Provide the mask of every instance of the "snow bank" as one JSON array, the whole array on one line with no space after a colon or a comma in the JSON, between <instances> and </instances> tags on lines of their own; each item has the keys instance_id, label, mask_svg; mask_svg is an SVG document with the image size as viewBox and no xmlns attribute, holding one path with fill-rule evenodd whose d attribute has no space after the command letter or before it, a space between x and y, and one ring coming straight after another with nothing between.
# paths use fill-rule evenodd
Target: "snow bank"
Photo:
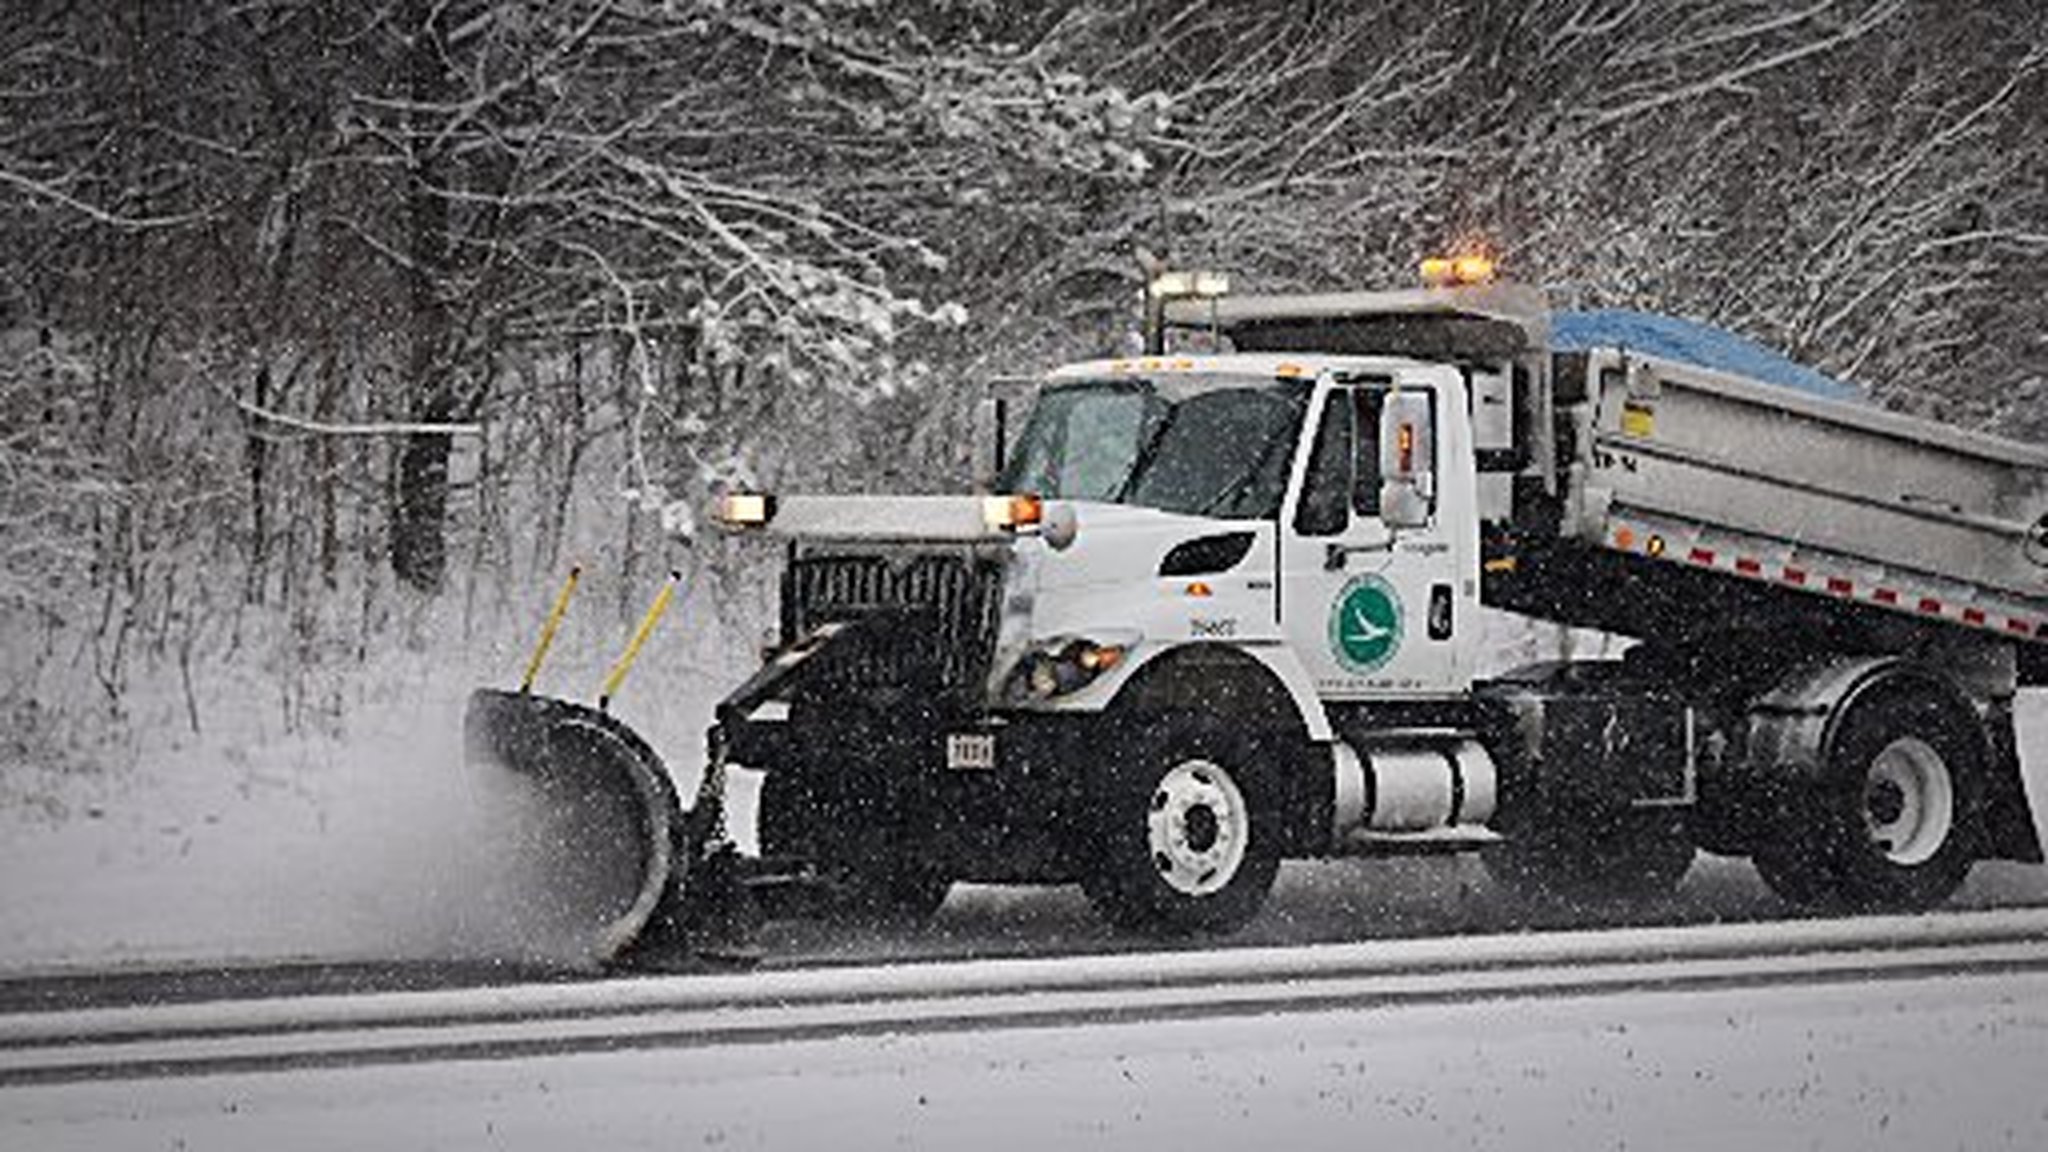
<instances>
[{"instance_id":1,"label":"snow bank","mask_svg":"<svg viewBox=\"0 0 2048 1152\"><path fill-rule=\"evenodd\" d=\"M344 742L289 741L234 750L215 762L179 755L136 769L114 791L58 802L70 811L64 819L26 819L14 812L0 851L0 963L16 966L282 958L435 958L574 959L563 935L533 921L529 867L518 853L545 825L520 779L466 767L460 749L460 700L436 699L383 715Z\"/></svg>"},{"instance_id":2,"label":"snow bank","mask_svg":"<svg viewBox=\"0 0 2048 1152\"><path fill-rule=\"evenodd\" d=\"M462 641L459 628L428 626L430 638L383 653L372 666L326 670L317 692L335 714L317 722L286 723L276 690L265 692L260 673L211 693L200 704L201 732L187 726L175 676L138 678L122 735L93 748L66 744L46 722L0 748L0 969L294 959L577 961L586 942L575 908L575 868L558 871L560 824L525 780L464 763L461 715L470 688L513 681L549 590L540 589L532 612L515 611L488 635ZM681 795L692 795L701 765L702 734L719 691L738 680L732 640L705 603L709 592L688 591L629 679L615 710L666 756ZM539 689L588 701L627 630L590 595L564 628Z\"/></svg>"}]
</instances>

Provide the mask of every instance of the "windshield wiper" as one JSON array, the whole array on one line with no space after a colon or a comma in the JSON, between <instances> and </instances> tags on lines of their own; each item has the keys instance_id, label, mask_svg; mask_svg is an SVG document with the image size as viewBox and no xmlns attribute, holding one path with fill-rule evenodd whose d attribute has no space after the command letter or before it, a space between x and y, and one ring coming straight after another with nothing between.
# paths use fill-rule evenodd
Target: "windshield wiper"
<instances>
[{"instance_id":1,"label":"windshield wiper","mask_svg":"<svg viewBox=\"0 0 2048 1152\"><path fill-rule=\"evenodd\" d=\"M1133 489L1146 473L1159 452L1179 413L1180 405L1168 405L1160 418L1159 424L1135 457L1131 467L1124 480L1111 497L1109 503L1125 504Z\"/></svg>"}]
</instances>

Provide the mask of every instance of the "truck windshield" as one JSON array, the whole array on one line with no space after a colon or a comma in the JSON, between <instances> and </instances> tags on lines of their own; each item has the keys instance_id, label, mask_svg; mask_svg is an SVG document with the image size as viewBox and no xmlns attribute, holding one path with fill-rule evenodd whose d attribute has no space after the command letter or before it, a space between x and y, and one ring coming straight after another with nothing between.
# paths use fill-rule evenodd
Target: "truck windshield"
<instances>
[{"instance_id":1,"label":"truck windshield","mask_svg":"<svg viewBox=\"0 0 2048 1152\"><path fill-rule=\"evenodd\" d=\"M1159 379L1122 379L1065 384L1045 390L1026 425L1003 479L1004 490L1035 492L1048 498L1115 502L1186 514L1234 518L1271 518L1278 514L1310 390L1305 382L1256 377L1176 376Z\"/></svg>"}]
</instances>

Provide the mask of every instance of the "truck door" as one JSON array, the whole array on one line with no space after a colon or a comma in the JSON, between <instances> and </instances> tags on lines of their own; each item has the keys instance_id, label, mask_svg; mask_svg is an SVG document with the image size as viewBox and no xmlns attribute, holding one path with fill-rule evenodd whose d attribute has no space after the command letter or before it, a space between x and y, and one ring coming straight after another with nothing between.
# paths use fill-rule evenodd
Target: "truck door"
<instances>
[{"instance_id":1,"label":"truck door","mask_svg":"<svg viewBox=\"0 0 2048 1152\"><path fill-rule=\"evenodd\" d=\"M1449 426L1445 399L1435 387L1398 387L1390 377L1339 377L1325 390L1300 476L1281 515L1281 612L1283 629L1321 695L1328 699L1447 695L1469 687L1460 633L1476 625L1456 526L1443 478ZM1414 484L1386 485L1388 467L1412 473Z\"/></svg>"}]
</instances>

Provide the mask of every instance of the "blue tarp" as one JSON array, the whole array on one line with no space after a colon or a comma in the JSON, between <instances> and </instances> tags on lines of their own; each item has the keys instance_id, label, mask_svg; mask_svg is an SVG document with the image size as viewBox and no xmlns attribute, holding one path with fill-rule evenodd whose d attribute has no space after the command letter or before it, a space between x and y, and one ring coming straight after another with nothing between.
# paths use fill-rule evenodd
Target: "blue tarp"
<instances>
[{"instance_id":1,"label":"blue tarp","mask_svg":"<svg viewBox=\"0 0 2048 1152\"><path fill-rule=\"evenodd\" d=\"M1777 352L1726 331L1700 323L1664 315L1618 310L1555 313L1551 319L1552 346L1559 351L1581 351L1599 347L1615 347L1747 377L1758 381L1836 400L1865 400L1862 389L1795 362Z\"/></svg>"}]
</instances>

